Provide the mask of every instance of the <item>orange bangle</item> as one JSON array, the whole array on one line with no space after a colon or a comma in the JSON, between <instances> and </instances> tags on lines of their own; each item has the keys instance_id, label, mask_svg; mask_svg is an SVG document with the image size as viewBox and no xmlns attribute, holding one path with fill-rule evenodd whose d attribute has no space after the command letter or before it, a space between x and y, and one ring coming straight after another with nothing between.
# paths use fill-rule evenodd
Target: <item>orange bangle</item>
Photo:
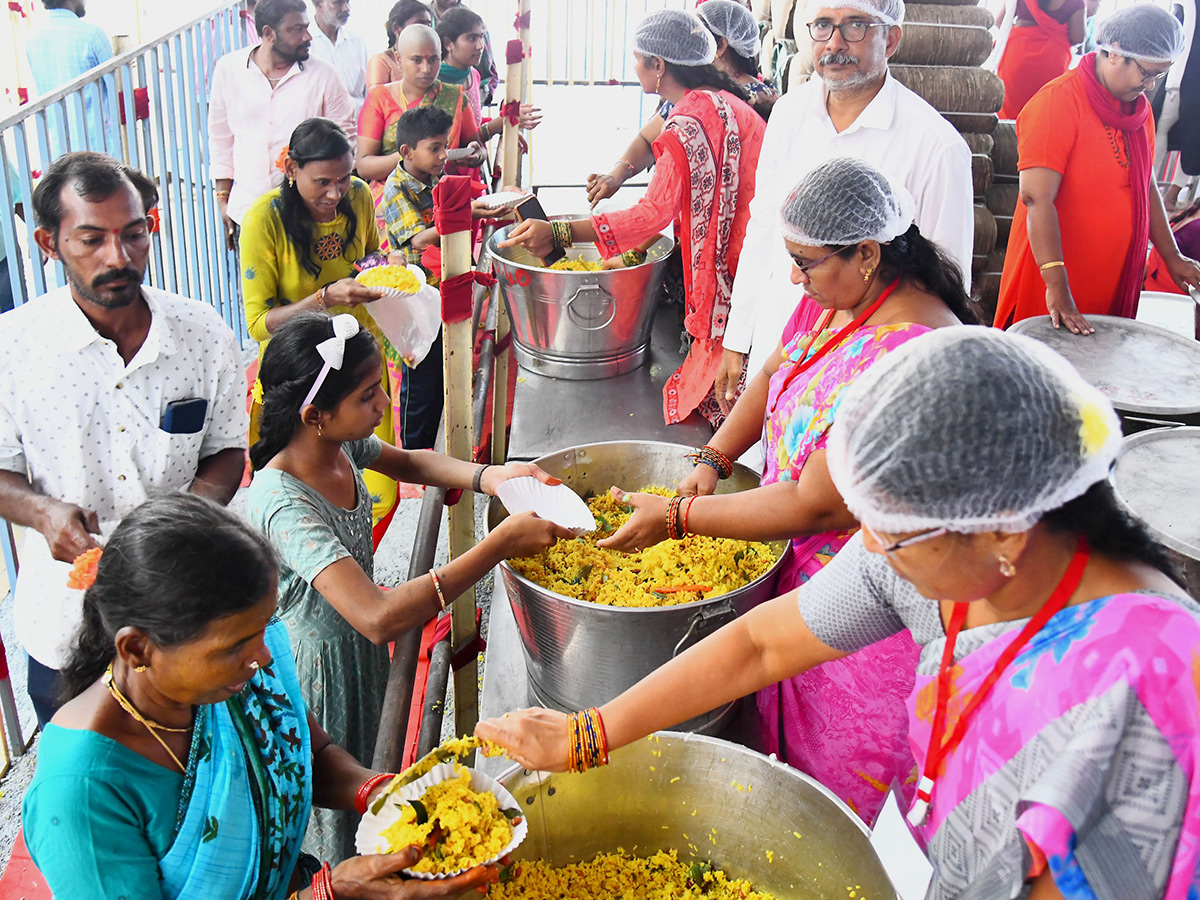
<instances>
[{"instance_id":1,"label":"orange bangle","mask_svg":"<svg viewBox=\"0 0 1200 900\"><path fill-rule=\"evenodd\" d=\"M692 496L688 501L687 505L684 511L681 538L689 534L688 523L691 509L696 497Z\"/></svg>"}]
</instances>

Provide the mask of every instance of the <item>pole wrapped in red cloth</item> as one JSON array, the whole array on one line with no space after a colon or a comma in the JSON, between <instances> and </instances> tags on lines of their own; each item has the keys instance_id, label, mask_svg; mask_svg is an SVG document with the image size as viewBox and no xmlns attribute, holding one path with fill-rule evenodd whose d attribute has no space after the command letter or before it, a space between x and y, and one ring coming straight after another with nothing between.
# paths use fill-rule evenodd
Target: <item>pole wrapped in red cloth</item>
<instances>
[{"instance_id":1,"label":"pole wrapped in red cloth","mask_svg":"<svg viewBox=\"0 0 1200 900\"><path fill-rule=\"evenodd\" d=\"M506 60L508 65L518 65L525 57L525 52L524 45L520 39L514 39L507 42L506 49Z\"/></svg>"},{"instance_id":2,"label":"pole wrapped in red cloth","mask_svg":"<svg viewBox=\"0 0 1200 900\"><path fill-rule=\"evenodd\" d=\"M433 189L435 226L440 236L470 230L472 221L471 206L473 191L471 177L464 175L443 175Z\"/></svg>"},{"instance_id":3,"label":"pole wrapped in red cloth","mask_svg":"<svg viewBox=\"0 0 1200 900\"><path fill-rule=\"evenodd\" d=\"M473 309L472 286L476 284L489 287L496 283L496 278L483 272L472 271L441 281L439 287L442 299L442 318L444 322L452 324L466 320L471 316Z\"/></svg>"}]
</instances>

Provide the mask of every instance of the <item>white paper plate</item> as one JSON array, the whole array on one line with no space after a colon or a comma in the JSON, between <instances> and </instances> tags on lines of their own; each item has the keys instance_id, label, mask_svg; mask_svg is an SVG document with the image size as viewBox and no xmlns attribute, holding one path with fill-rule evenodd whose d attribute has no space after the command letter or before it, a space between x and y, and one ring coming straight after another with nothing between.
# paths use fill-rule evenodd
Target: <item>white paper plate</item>
<instances>
[{"instance_id":1,"label":"white paper plate","mask_svg":"<svg viewBox=\"0 0 1200 900\"><path fill-rule=\"evenodd\" d=\"M375 286L369 286L381 291L383 297L395 296L396 297L411 296L427 286L427 277L424 271L420 266L408 263L405 267L417 278L419 286L416 292L406 292L395 288ZM359 273L354 277L361 282L362 278L369 269Z\"/></svg>"},{"instance_id":2,"label":"white paper plate","mask_svg":"<svg viewBox=\"0 0 1200 900\"><path fill-rule=\"evenodd\" d=\"M564 484L549 486L531 475L508 479L497 487L497 495L511 516L532 510L540 517L567 528L586 532L595 530L597 526L594 516L583 500L570 488Z\"/></svg>"},{"instance_id":3,"label":"white paper plate","mask_svg":"<svg viewBox=\"0 0 1200 900\"><path fill-rule=\"evenodd\" d=\"M435 767L426 775L388 795L378 815L369 811L363 816L356 833L356 850L361 856L387 852L387 842L380 836L384 830L399 821L403 809L409 800L419 800L426 791L435 784L456 778L455 763L444 763ZM520 809L518 802L500 783L478 770L466 767L470 775L470 787L478 793L490 791L495 795L501 809ZM527 836L528 828L526 817L522 814L520 822L513 826L512 839L500 852L482 864L488 865L496 862L517 848ZM426 873L403 869L404 874L420 880L443 880L465 872Z\"/></svg>"},{"instance_id":4,"label":"white paper plate","mask_svg":"<svg viewBox=\"0 0 1200 900\"><path fill-rule=\"evenodd\" d=\"M483 196L478 200L490 208L499 208L512 209L531 196L530 192L514 191L503 191Z\"/></svg>"}]
</instances>

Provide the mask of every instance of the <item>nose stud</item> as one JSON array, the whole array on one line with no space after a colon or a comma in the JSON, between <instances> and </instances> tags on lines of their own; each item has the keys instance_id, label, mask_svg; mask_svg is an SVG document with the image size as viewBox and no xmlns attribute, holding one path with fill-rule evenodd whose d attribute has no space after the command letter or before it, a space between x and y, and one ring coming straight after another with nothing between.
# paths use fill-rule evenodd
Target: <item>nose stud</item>
<instances>
[{"instance_id":1,"label":"nose stud","mask_svg":"<svg viewBox=\"0 0 1200 900\"><path fill-rule=\"evenodd\" d=\"M258 672L260 665L258 661L255 660L250 662L250 668L254 671Z\"/></svg>"}]
</instances>

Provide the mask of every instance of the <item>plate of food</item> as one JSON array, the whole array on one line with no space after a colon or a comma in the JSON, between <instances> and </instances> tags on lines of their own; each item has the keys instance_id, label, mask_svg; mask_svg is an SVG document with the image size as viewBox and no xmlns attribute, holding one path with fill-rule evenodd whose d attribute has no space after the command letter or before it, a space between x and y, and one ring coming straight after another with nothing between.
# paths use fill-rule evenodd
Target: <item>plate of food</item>
<instances>
[{"instance_id":1,"label":"plate of food","mask_svg":"<svg viewBox=\"0 0 1200 900\"><path fill-rule=\"evenodd\" d=\"M428 284L423 268L415 265L382 264L363 269L354 277L362 285L379 289L387 296L398 296L416 294Z\"/></svg>"},{"instance_id":2,"label":"plate of food","mask_svg":"<svg viewBox=\"0 0 1200 900\"><path fill-rule=\"evenodd\" d=\"M356 850L363 855L398 852L411 845L423 847L423 853L417 863L403 871L406 875L423 880L440 880L452 877L477 866L496 863L518 847L528 834L528 826L515 799L500 783L480 771L451 762L436 766L421 778L393 790L389 787L370 806L360 822L356 835Z\"/></svg>"}]
</instances>

